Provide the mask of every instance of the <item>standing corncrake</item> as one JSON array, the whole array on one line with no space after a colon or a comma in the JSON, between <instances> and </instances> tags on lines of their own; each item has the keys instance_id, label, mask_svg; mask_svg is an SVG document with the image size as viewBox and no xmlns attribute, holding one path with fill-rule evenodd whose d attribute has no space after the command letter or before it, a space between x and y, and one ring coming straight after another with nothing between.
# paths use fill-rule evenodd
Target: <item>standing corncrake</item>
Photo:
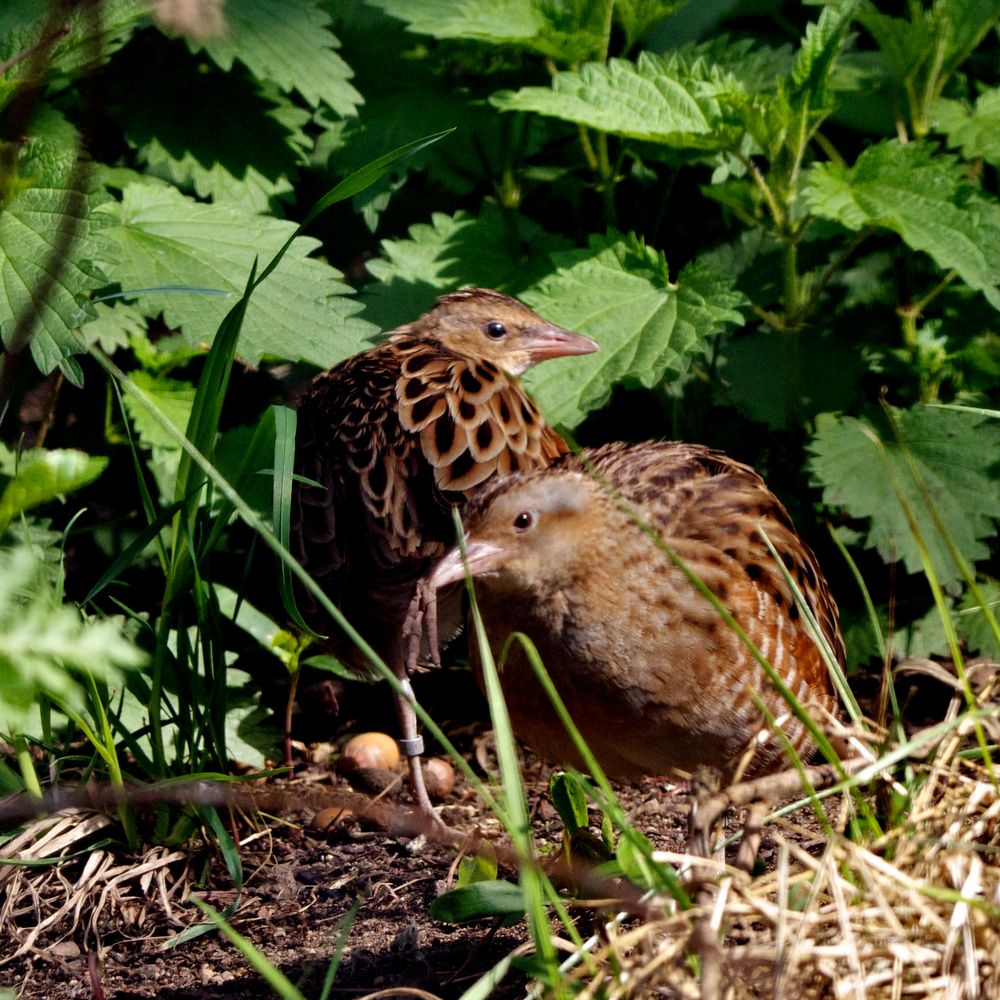
<instances>
[{"instance_id":1,"label":"standing corncrake","mask_svg":"<svg viewBox=\"0 0 1000 1000\"><path fill-rule=\"evenodd\" d=\"M800 591L834 657L843 664L844 650L835 604L815 558L795 530L785 510L753 469L703 447L678 443L612 444L561 458L548 468L499 479L488 485L465 509L467 559L490 644L497 653L510 633L521 630L532 639L571 716L600 765L611 775L629 777L709 770L724 782L763 775L780 767L785 756L754 699L759 697L800 754L810 751L810 736L737 634L656 542L671 549L725 607L805 708L821 721L834 705L826 664L765 535ZM515 732L540 754L556 762L584 765L517 642L512 645L500 677ZM455 548L436 566L429 580L430 590L451 585L465 576L461 553Z\"/></svg>"},{"instance_id":2,"label":"standing corncrake","mask_svg":"<svg viewBox=\"0 0 1000 1000\"><path fill-rule=\"evenodd\" d=\"M352 624L388 664L409 693L406 640L402 633L418 580L455 541L452 505L462 505L495 474L545 466L568 449L560 436L547 425L519 383L521 373L545 358L592 353L598 347L593 341L549 323L515 299L488 289L468 288L441 297L434 308L414 322L395 329L384 342L317 376L299 406L296 473L321 484L321 488L295 483L294 530L299 559ZM412 706L405 697L395 698L417 808L431 821L437 822L425 790L419 757L423 750ZM329 648L342 661L360 671L368 670L367 662L336 626L305 607L311 625L330 636ZM458 625L460 605L457 589L451 601L444 600L442 633Z\"/></svg>"}]
</instances>

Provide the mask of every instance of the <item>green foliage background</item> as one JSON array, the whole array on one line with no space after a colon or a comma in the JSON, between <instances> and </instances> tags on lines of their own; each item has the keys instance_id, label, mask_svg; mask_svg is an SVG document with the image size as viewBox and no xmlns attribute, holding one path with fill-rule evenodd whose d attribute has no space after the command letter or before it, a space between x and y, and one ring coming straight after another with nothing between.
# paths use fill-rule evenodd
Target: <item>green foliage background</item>
<instances>
[{"instance_id":1,"label":"green foliage background","mask_svg":"<svg viewBox=\"0 0 1000 1000\"><path fill-rule=\"evenodd\" d=\"M78 716L81 704L66 677L91 676L92 712L119 699L106 746L120 739L150 769L224 767L227 754L262 761L253 706L229 631L241 602L220 601L214 586L274 575L211 488L179 495L179 442L85 352L106 352L176 428L188 426L206 352L254 267L271 259L322 192L390 150L446 129L454 129L312 223L251 298L236 346L237 364L217 423L200 445L253 507L269 515L278 404L310 373L362 349L383 330L416 317L441 293L467 283L497 287L601 343L600 354L543 364L526 380L549 419L587 445L608 439L683 438L717 446L760 469L821 555L842 609L853 668L877 655L890 619L897 653L947 653L947 628L927 626L936 579L968 653L1000 654L982 605L994 601L1000 492L1000 205L997 184L1000 161L1000 0L778 3L774 0L504 0L342 0L230 0L225 31L203 40L179 37L138 0L49 8L38 0L10 0L0 11L0 325L5 354L0 381L0 542L11 569L0 578L0 731L42 734L46 717L25 721L39 693ZM46 600L61 623L30 672L15 642ZM163 548L168 523L191 501L198 509L173 542L199 554L183 573ZM255 621L241 631L289 665L288 645ZM132 623L112 642L82 642L77 630L106 629L119 613ZM876 613L872 618L827 526L856 560ZM250 596L280 617L275 596L258 587ZM164 719L144 722L143 709L163 699ZM187 739L184 725L209 732L204 743ZM125 688L114 688L117 668L132 668ZM78 489L64 507L50 501Z\"/></svg>"}]
</instances>

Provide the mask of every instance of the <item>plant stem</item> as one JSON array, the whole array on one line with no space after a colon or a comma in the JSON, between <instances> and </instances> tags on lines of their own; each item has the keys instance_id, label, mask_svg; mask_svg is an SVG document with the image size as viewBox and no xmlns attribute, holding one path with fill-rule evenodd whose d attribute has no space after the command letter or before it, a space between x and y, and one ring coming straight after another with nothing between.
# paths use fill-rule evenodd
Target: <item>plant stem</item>
<instances>
[{"instance_id":1,"label":"plant stem","mask_svg":"<svg viewBox=\"0 0 1000 1000\"><path fill-rule=\"evenodd\" d=\"M783 341L786 377L786 403L785 408L786 428L791 429L799 424L800 368L799 326L793 322L800 312L800 303L801 285L798 268L797 238L789 234L785 238L783 261L783 304L784 322Z\"/></svg>"},{"instance_id":2,"label":"plant stem","mask_svg":"<svg viewBox=\"0 0 1000 1000\"><path fill-rule=\"evenodd\" d=\"M597 142L598 168L601 190L604 203L607 225L614 227L617 223L617 212L614 195L615 191L614 177L616 172L611 167L608 148L608 137L606 133L600 131Z\"/></svg>"}]
</instances>

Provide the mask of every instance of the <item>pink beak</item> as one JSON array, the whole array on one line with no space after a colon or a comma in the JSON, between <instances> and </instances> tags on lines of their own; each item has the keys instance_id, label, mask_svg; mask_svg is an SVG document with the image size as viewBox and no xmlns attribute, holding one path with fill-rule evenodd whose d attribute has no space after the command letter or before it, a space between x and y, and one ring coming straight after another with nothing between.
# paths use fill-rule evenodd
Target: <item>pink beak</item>
<instances>
[{"instance_id":1,"label":"pink beak","mask_svg":"<svg viewBox=\"0 0 1000 1000\"><path fill-rule=\"evenodd\" d=\"M582 355L593 353L599 350L599 345L589 338L554 325L546 325L528 339L526 349L534 362L556 357Z\"/></svg>"},{"instance_id":2,"label":"pink beak","mask_svg":"<svg viewBox=\"0 0 1000 1000\"><path fill-rule=\"evenodd\" d=\"M434 568L429 579L429 586L433 591L448 585L465 579L466 573L460 548L455 547L441 559ZM504 548L484 542L469 542L466 549L469 575L474 577L488 571L499 562L504 553Z\"/></svg>"}]
</instances>

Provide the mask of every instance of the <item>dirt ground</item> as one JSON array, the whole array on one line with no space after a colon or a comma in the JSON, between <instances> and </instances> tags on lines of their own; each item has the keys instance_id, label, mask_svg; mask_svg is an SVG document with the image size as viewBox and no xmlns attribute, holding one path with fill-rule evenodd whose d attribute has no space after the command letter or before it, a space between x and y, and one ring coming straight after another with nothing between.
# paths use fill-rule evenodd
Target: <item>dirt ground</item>
<instances>
[{"instance_id":1,"label":"dirt ground","mask_svg":"<svg viewBox=\"0 0 1000 1000\"><path fill-rule=\"evenodd\" d=\"M276 824L240 853L247 881L238 910L230 922L308 996L317 996L338 939L338 923L360 893L366 894L348 937L332 996L356 996L391 987L417 987L444 998L458 997L483 973L528 937L524 923L496 931L487 920L460 926L439 923L427 914L431 901L447 887L457 850L417 839L393 836L355 824L325 832ZM202 1000L270 997L274 995L233 946L212 932L176 947L166 946L175 932L153 914L145 931L153 936L132 941L112 932L102 939L103 965L98 977L105 997ZM70 942L0 969L0 981L24 1000L57 1000L94 996L86 957ZM680 848L683 839L686 791L650 781L637 788L622 788L622 801L657 846ZM531 792L536 806L535 828L539 839L557 843L561 824L544 796L547 770L535 765ZM207 890L198 895L219 910L234 898L223 864L215 862ZM476 821L488 834L497 832L496 821L465 804L445 808L445 815L469 829ZM515 975L494 996L523 996L523 978ZM200 915L182 906L185 919L197 923ZM511 869L500 873L516 877Z\"/></svg>"},{"instance_id":2,"label":"dirt ground","mask_svg":"<svg viewBox=\"0 0 1000 1000\"><path fill-rule=\"evenodd\" d=\"M304 760L292 784L279 779L272 787L288 790L287 801L300 806L271 819L235 818L245 883L239 905L229 922L309 997L318 996L339 937L338 924L360 894L364 897L348 936L331 997L351 997L393 988L407 988L394 996L417 996L417 989L445 998L458 997L481 975L528 938L525 923L498 930L487 920L458 926L441 923L428 914L429 903L452 884L457 849L397 835L356 821L317 830L303 790L345 788L342 777ZM35 954L0 966L0 982L23 1000L67 1000L79 997L173 1000L259 999L275 995L237 950L213 931L173 947L170 940L186 925L200 923L201 913L179 899L167 915L149 890L146 909L125 932L121 918L98 925L99 943L92 932L79 932L58 944L40 940ZM658 849L684 849L689 793L683 784L649 779L636 786L620 786L621 804ZM204 844L193 854L189 868L197 895L220 911L234 900L234 886L216 849ZM526 754L525 769L537 843L558 844L562 825L547 798L548 767ZM500 827L461 778L444 803L443 815L452 826L468 831L478 827L487 838L501 842ZM491 758L483 749L484 724L458 718L445 728L478 770ZM524 977L514 972L492 996L524 996ZM355 731L372 720L351 717L343 729ZM405 805L409 795L401 780L394 801ZM14 949L9 940L0 944L0 961ZM83 858L65 867L70 881ZM501 865L500 877L517 878L514 871ZM766 864L768 847L766 837L761 853Z\"/></svg>"}]
</instances>

